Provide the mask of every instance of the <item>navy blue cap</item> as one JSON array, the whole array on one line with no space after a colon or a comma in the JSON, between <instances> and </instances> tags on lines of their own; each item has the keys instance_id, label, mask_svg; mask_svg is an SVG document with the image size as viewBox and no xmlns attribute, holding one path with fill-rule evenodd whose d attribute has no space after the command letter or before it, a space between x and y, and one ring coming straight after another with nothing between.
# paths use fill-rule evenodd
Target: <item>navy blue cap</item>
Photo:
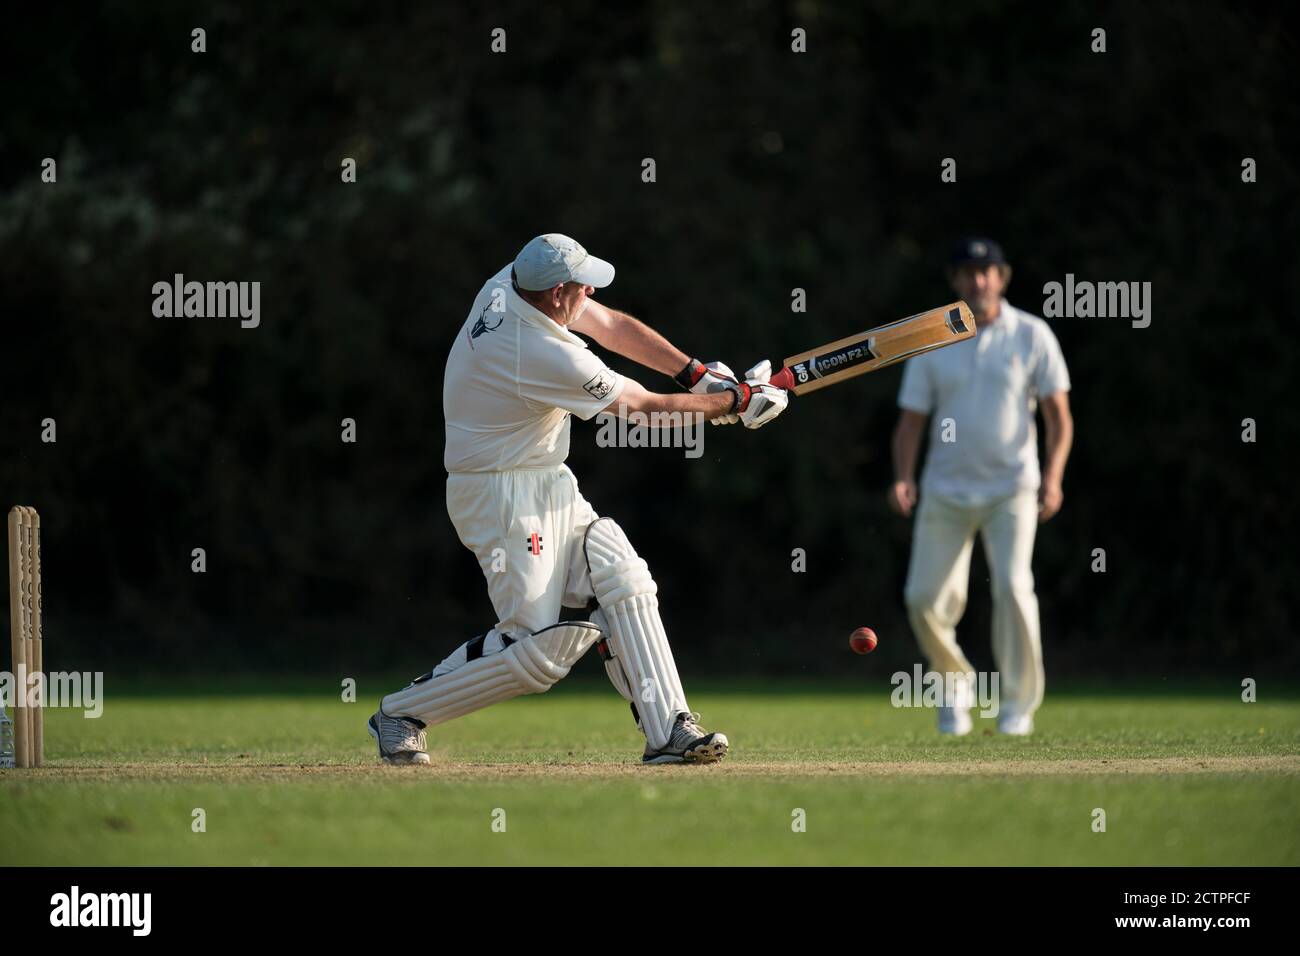
<instances>
[{"instance_id":1,"label":"navy blue cap","mask_svg":"<svg viewBox=\"0 0 1300 956\"><path fill-rule=\"evenodd\" d=\"M982 237L967 237L958 242L953 248L949 260L950 267L955 268L967 265L1006 265L1006 260L999 244L990 239Z\"/></svg>"}]
</instances>

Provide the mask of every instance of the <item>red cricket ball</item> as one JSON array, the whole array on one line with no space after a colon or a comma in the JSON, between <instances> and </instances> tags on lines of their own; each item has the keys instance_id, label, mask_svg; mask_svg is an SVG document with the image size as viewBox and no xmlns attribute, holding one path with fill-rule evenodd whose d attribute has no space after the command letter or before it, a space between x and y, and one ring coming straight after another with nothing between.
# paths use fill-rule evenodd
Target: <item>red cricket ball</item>
<instances>
[{"instance_id":1,"label":"red cricket ball","mask_svg":"<svg viewBox=\"0 0 1300 956\"><path fill-rule=\"evenodd\" d=\"M866 654L875 649L878 643L878 639L874 631L867 627L859 627L850 634L849 640L850 648L857 654Z\"/></svg>"}]
</instances>

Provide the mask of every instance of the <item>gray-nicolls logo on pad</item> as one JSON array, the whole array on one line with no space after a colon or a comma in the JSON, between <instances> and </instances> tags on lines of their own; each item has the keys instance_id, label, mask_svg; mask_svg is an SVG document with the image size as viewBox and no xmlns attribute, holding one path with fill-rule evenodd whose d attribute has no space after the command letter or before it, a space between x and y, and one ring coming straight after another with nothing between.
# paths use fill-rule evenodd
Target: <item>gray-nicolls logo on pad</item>
<instances>
[{"instance_id":1,"label":"gray-nicolls logo on pad","mask_svg":"<svg viewBox=\"0 0 1300 956\"><path fill-rule=\"evenodd\" d=\"M80 927L103 928L123 927L130 928L134 936L148 936L151 931L152 893L103 893L83 892L74 884L68 893L56 893L51 898L50 926L61 928L76 928Z\"/></svg>"}]
</instances>

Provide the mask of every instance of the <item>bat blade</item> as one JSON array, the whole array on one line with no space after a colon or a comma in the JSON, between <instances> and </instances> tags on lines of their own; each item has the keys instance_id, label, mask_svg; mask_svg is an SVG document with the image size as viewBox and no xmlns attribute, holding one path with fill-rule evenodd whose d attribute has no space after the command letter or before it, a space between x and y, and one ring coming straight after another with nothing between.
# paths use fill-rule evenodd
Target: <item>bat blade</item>
<instances>
[{"instance_id":1,"label":"bat blade","mask_svg":"<svg viewBox=\"0 0 1300 956\"><path fill-rule=\"evenodd\" d=\"M802 395L972 337L976 331L972 312L963 300L935 309L927 311L841 339L787 358L781 371L772 376L771 383Z\"/></svg>"}]
</instances>

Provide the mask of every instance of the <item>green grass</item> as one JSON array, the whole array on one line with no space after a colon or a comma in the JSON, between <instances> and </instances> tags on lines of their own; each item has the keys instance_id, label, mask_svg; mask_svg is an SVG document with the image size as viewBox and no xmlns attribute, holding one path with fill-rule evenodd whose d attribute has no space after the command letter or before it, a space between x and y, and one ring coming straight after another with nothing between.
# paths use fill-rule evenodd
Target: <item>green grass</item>
<instances>
[{"instance_id":1,"label":"green grass","mask_svg":"<svg viewBox=\"0 0 1300 956\"><path fill-rule=\"evenodd\" d=\"M325 682L318 693L235 690L170 696L158 690L110 699L99 721L56 710L47 714L48 767L39 771L0 771L0 864L679 864L870 864L1297 865L1300 861L1300 699L1247 705L1229 691L1053 692L1038 717L1038 734L1025 740L985 734L986 720L966 739L939 739L931 712L890 708L886 693L723 685L696 691L691 700L709 726L729 733L734 754L718 767L640 767L640 741L624 705L605 687L573 682L542 697L521 699L430 730L431 768L379 767L363 725L379 687L363 686L363 703L343 704ZM1107 833L1091 831L1094 808L1107 812ZM195 807L206 812L206 833L190 831ZM806 813L806 832L792 832L792 813ZM491 828L496 810L505 811L505 833Z\"/></svg>"}]
</instances>

